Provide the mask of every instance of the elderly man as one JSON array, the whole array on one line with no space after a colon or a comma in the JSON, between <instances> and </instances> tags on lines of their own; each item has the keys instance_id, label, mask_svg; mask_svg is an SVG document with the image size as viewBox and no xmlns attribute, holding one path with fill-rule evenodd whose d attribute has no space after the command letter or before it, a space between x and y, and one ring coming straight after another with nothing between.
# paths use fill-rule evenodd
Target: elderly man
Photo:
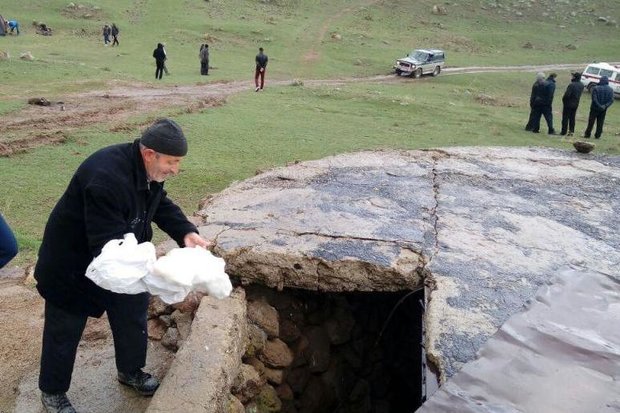
<instances>
[{"instance_id":1,"label":"elderly man","mask_svg":"<svg viewBox=\"0 0 620 413\"><path fill-rule=\"evenodd\" d=\"M69 388L78 345L88 317L99 317L106 311L113 335L118 381L145 396L151 396L159 386L158 379L141 370L145 366L147 346L147 312L149 294L119 294L100 288L85 276L87 266L109 240L122 238L125 233L133 233L139 242L151 241L152 235L151 222L155 223L181 246L196 246L207 247L209 243L199 236L197 229L168 197L163 187L165 179L178 173L181 161L187 152L187 141L180 127L172 120L164 119L153 123L135 142L114 145L99 150L87 158L78 168L64 193L53 210L47 223L35 271L38 292L45 298L45 316L39 387L42 392L42 402L47 412L75 413L66 395Z\"/></svg>"}]
</instances>

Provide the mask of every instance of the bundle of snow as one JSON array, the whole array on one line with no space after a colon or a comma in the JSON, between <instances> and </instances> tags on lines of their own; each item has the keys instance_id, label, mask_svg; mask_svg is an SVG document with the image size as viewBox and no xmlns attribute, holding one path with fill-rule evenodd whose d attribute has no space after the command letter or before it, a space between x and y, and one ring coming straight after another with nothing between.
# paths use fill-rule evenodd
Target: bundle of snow
<instances>
[{"instance_id":1,"label":"bundle of snow","mask_svg":"<svg viewBox=\"0 0 620 413\"><path fill-rule=\"evenodd\" d=\"M169 304L182 301L191 290L203 292L220 299L229 296L232 290L232 285L228 276L225 272L225 263L223 259L216 257L207 250L199 247L192 248L174 248L165 256L158 259L154 265L151 273L145 277L144 281L148 289L152 294L159 295L162 300Z\"/></svg>"},{"instance_id":2,"label":"bundle of snow","mask_svg":"<svg viewBox=\"0 0 620 413\"><path fill-rule=\"evenodd\" d=\"M155 246L149 242L138 244L133 233L124 234L124 239L109 241L103 248L100 255L95 258L87 268L86 276L102 288L118 293L135 294L149 291L152 295L157 295L168 304L182 302L191 291L199 291L221 299L229 296L232 291L232 285L228 276L225 272L225 263L223 259L215 256L207 250L199 247L172 249L166 256L156 259Z\"/></svg>"}]
</instances>

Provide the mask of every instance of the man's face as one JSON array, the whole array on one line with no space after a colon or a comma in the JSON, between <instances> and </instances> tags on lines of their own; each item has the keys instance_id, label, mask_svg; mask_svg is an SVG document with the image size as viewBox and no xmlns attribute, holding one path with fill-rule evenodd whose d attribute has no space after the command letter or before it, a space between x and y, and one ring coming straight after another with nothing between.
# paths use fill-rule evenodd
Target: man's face
<instances>
[{"instance_id":1,"label":"man's face","mask_svg":"<svg viewBox=\"0 0 620 413\"><path fill-rule=\"evenodd\" d=\"M158 153L148 148L144 152L144 161L147 174L150 181L163 182L170 176L178 174L182 157L176 156L172 156Z\"/></svg>"}]
</instances>

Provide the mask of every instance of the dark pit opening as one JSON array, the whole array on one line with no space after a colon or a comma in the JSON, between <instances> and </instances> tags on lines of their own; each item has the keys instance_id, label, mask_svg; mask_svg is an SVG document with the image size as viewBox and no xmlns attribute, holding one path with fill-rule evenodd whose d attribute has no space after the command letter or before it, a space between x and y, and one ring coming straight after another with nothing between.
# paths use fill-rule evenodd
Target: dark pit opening
<instances>
[{"instance_id":1,"label":"dark pit opening","mask_svg":"<svg viewBox=\"0 0 620 413\"><path fill-rule=\"evenodd\" d=\"M425 375L423 338L424 291L331 293L289 289L279 292L260 286L247 286L250 344L244 358L244 363L252 365L261 376L262 389L256 390L257 395L249 399L237 386L233 392L251 412L254 407L259 411L267 406L270 411L290 412L353 413L392 413L413 412L423 403L425 395ZM278 328L274 329L273 317L277 317ZM261 337L267 340L261 349Z\"/></svg>"}]
</instances>

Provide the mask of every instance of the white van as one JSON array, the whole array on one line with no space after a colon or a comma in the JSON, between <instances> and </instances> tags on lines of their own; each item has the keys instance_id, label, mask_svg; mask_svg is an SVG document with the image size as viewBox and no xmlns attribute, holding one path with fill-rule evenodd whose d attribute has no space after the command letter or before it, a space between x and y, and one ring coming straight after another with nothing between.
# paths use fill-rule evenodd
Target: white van
<instances>
[{"instance_id":1,"label":"white van","mask_svg":"<svg viewBox=\"0 0 620 413\"><path fill-rule=\"evenodd\" d=\"M599 82L601 76L607 76L609 80L609 85L613 90L616 97L620 96L620 66L615 66L602 62L600 63L593 63L587 66L583 72L581 78L581 82L590 92Z\"/></svg>"}]
</instances>

